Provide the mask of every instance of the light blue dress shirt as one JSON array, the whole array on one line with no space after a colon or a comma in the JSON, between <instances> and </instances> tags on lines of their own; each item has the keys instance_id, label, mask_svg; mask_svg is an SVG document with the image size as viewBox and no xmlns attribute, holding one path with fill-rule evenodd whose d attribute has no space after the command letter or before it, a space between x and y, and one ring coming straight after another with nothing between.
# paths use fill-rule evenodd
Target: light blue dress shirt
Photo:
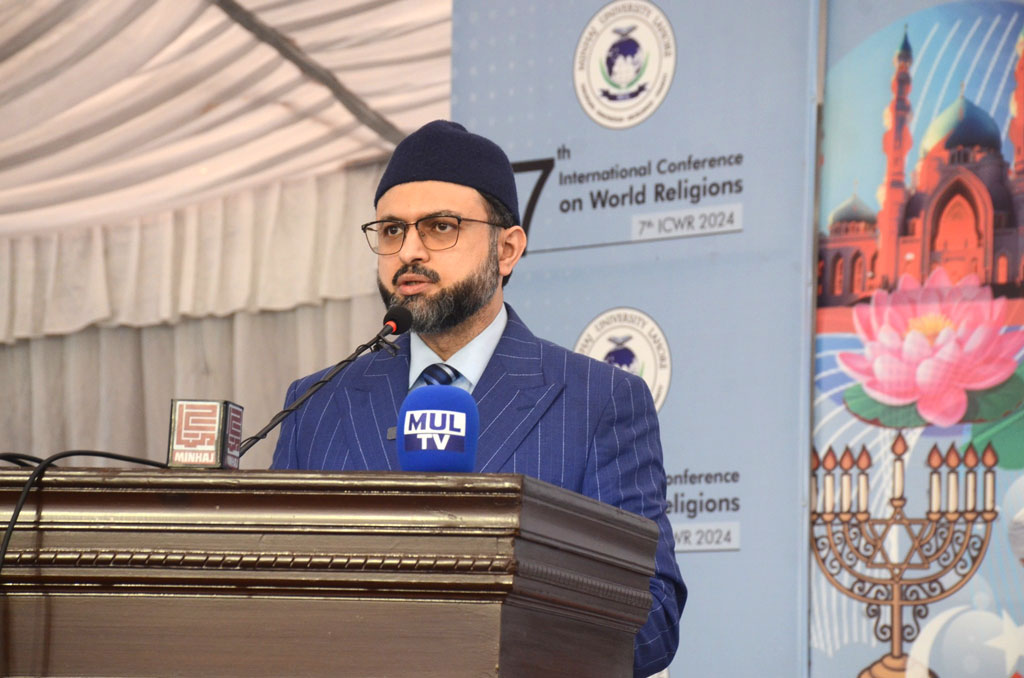
<instances>
[{"instance_id":1,"label":"light blue dress shirt","mask_svg":"<svg viewBox=\"0 0 1024 678\"><path fill-rule=\"evenodd\" d=\"M447 360L443 360L415 333L410 334L410 360L409 383L410 391L426 384L421 375L422 371L429 365L443 362L458 371L459 375L451 384L471 393L491 358L506 327L508 314L503 303L498 313L492 322L479 334Z\"/></svg>"}]
</instances>

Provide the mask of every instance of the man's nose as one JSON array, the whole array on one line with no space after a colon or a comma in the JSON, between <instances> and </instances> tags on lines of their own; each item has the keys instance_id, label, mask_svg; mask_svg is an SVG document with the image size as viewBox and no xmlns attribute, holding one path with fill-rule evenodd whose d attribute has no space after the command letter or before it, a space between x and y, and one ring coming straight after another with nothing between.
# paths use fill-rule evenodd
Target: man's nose
<instances>
[{"instance_id":1,"label":"man's nose","mask_svg":"<svg viewBox=\"0 0 1024 678\"><path fill-rule=\"evenodd\" d=\"M398 253L401 261L408 263L415 261L422 261L429 258L428 250L424 245L418 230L415 225L411 225L407 228L404 241L401 248Z\"/></svg>"}]
</instances>

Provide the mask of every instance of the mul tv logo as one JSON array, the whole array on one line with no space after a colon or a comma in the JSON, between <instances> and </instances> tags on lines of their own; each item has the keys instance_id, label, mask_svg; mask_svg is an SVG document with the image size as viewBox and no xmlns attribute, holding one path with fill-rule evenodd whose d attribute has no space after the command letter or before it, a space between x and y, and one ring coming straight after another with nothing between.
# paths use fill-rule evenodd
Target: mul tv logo
<instances>
[{"instance_id":1,"label":"mul tv logo","mask_svg":"<svg viewBox=\"0 0 1024 678\"><path fill-rule=\"evenodd\" d=\"M663 12L650 2L639 3L628 0L617 0L600 9L582 31L574 56L573 79L577 98L589 117L601 125L614 129L623 129L637 125L654 113L666 97L674 74L676 58L675 38L671 25Z\"/></svg>"},{"instance_id":2,"label":"mul tv logo","mask_svg":"<svg viewBox=\"0 0 1024 678\"><path fill-rule=\"evenodd\" d=\"M464 412L441 410L408 410L406 414L404 425L405 449L409 451L435 451L464 452L466 436L466 416Z\"/></svg>"}]
</instances>

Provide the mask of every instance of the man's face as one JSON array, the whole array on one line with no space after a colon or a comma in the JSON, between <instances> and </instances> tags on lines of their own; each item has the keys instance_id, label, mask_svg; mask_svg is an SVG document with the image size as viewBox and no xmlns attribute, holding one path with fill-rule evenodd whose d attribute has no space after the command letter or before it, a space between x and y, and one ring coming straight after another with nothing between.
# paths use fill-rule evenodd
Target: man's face
<instances>
[{"instance_id":1,"label":"man's face","mask_svg":"<svg viewBox=\"0 0 1024 678\"><path fill-rule=\"evenodd\" d=\"M412 329L422 334L439 334L456 327L479 311L494 297L500 283L496 236L491 225L463 221L456 246L443 250L427 250L415 228L409 228L401 250L395 254L378 256L378 287L385 305L405 305L413 314ZM400 184L389 189L378 201L376 220L393 219L411 223L428 215L448 214L486 222L489 216L485 200L475 189L445 182L427 181Z\"/></svg>"}]
</instances>

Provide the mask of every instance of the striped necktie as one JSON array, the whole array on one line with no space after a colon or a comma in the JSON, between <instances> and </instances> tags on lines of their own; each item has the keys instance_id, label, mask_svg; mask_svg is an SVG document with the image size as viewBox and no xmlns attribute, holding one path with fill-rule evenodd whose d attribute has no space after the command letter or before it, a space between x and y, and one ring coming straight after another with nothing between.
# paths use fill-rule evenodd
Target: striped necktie
<instances>
[{"instance_id":1,"label":"striped necktie","mask_svg":"<svg viewBox=\"0 0 1024 678\"><path fill-rule=\"evenodd\" d=\"M424 369L421 375L427 385L451 385L454 380L458 377L458 373L455 369L444 363L436 363L428 366Z\"/></svg>"}]
</instances>

